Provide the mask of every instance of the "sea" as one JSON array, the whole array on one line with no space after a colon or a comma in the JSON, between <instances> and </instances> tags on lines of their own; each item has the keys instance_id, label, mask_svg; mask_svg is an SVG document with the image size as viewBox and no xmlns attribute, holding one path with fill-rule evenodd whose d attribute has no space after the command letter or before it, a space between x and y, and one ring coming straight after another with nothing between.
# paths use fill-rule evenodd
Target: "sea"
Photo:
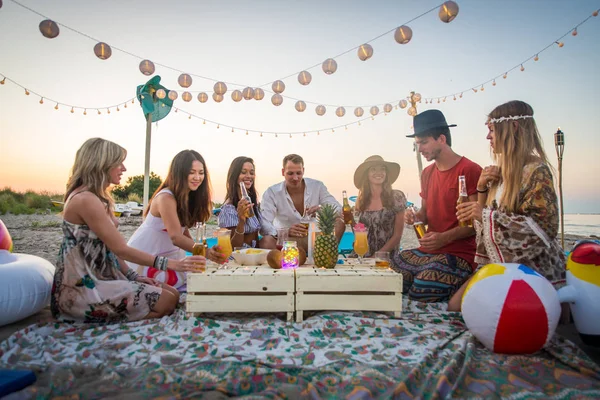
<instances>
[{"instance_id":1,"label":"sea","mask_svg":"<svg viewBox=\"0 0 600 400\"><path fill-rule=\"evenodd\" d=\"M564 230L565 234L571 234L587 236L596 235L594 236L600 237L600 214L564 214Z\"/></svg>"}]
</instances>

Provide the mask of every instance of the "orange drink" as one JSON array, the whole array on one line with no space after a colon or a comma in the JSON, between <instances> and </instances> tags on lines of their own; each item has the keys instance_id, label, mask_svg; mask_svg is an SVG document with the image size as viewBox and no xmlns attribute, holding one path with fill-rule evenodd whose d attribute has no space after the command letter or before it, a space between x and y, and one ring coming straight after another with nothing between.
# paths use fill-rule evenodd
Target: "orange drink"
<instances>
[{"instance_id":1,"label":"orange drink","mask_svg":"<svg viewBox=\"0 0 600 400\"><path fill-rule=\"evenodd\" d=\"M222 230L218 232L218 238L217 244L220 248L222 253L228 258L230 257L233 251L230 238L230 230Z\"/></svg>"},{"instance_id":2,"label":"orange drink","mask_svg":"<svg viewBox=\"0 0 600 400\"><path fill-rule=\"evenodd\" d=\"M367 232L365 230L364 232L356 231L355 234L354 249L355 253L361 257L362 257L367 253L369 249L367 236Z\"/></svg>"}]
</instances>

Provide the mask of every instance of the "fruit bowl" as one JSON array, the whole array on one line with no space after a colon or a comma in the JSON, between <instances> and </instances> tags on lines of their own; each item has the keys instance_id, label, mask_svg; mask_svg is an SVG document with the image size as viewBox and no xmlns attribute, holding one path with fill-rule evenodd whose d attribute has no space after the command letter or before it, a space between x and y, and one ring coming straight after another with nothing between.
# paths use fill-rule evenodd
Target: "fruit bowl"
<instances>
[{"instance_id":1,"label":"fruit bowl","mask_svg":"<svg viewBox=\"0 0 600 400\"><path fill-rule=\"evenodd\" d=\"M268 249L261 249L247 248L249 249L235 250L232 255L236 263L240 265L244 265L253 266L265 264L266 262L269 251Z\"/></svg>"}]
</instances>

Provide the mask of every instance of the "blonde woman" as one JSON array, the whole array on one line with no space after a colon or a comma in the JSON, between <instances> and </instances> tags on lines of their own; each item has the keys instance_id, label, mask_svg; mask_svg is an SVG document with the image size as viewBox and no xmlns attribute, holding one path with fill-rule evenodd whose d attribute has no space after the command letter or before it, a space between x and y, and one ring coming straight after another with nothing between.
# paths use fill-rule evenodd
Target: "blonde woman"
<instances>
[{"instance_id":1,"label":"blonde woman","mask_svg":"<svg viewBox=\"0 0 600 400\"><path fill-rule=\"evenodd\" d=\"M564 282L565 270L565 256L557 241L559 219L557 198L553 183L552 172L533 116L534 112L531 106L521 101L512 101L496 107L489 115L487 123L489 140L496 165L486 167L482 172L477 184L478 200L458 205L457 216L460 221L474 220L477 234L477 247L475 262L480 265L498 262L520 263L529 266L545 277L556 286ZM466 283L450 300L449 310L458 312Z\"/></svg>"},{"instance_id":2,"label":"blonde woman","mask_svg":"<svg viewBox=\"0 0 600 400\"><path fill-rule=\"evenodd\" d=\"M205 264L205 257L196 256L173 260L162 257L156 257L128 246L118 231L113 214L113 202L108 189L111 184L119 184L122 176L126 169L123 163L126 157L126 150L115 143L99 138L94 138L86 141L77 152L67 187L63 217L63 241L58 257L51 299L51 310L55 318L66 321L73 321L113 323L160 317L172 313L179 300L179 293L173 288L147 277L140 277L124 260L142 264L153 265L162 269L169 268L180 271L193 271L198 268L195 263Z\"/></svg>"}]
</instances>

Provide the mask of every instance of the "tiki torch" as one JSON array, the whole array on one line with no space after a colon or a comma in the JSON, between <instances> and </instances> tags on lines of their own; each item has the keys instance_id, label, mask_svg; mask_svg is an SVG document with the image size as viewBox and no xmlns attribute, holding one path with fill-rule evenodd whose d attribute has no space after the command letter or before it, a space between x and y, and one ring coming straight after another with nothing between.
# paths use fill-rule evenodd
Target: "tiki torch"
<instances>
[{"instance_id":1,"label":"tiki torch","mask_svg":"<svg viewBox=\"0 0 600 400\"><path fill-rule=\"evenodd\" d=\"M559 190L560 211L561 233L561 244L564 250L564 215L563 202L562 179L562 164L564 149L564 134L559 127L554 135L555 141L555 146L558 159L558 172L559 178L558 182Z\"/></svg>"}]
</instances>

